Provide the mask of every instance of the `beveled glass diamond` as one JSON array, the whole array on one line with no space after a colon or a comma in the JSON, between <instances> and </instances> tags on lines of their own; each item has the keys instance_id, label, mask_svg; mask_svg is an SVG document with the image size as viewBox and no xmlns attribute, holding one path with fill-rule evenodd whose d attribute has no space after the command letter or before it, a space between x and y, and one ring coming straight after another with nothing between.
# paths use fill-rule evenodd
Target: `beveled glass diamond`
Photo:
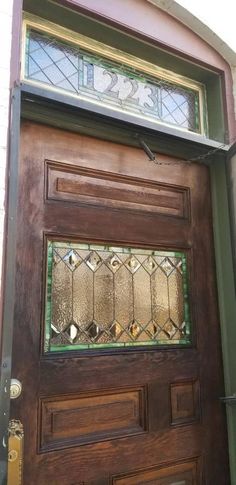
<instances>
[{"instance_id":1,"label":"beveled glass diamond","mask_svg":"<svg viewBox=\"0 0 236 485\"><path fill-rule=\"evenodd\" d=\"M102 264L102 260L98 254L94 251L89 254L89 255L86 259L86 263L90 268L92 271L96 271L101 264Z\"/></svg>"},{"instance_id":2,"label":"beveled glass diamond","mask_svg":"<svg viewBox=\"0 0 236 485\"><path fill-rule=\"evenodd\" d=\"M108 266L112 271L114 273L119 269L122 264L122 263L118 256L114 254L113 253L106 261L106 262Z\"/></svg>"},{"instance_id":3,"label":"beveled glass diamond","mask_svg":"<svg viewBox=\"0 0 236 485\"><path fill-rule=\"evenodd\" d=\"M78 267L82 260L76 251L72 249L63 257L63 260L68 267L73 271Z\"/></svg>"},{"instance_id":4,"label":"beveled glass diamond","mask_svg":"<svg viewBox=\"0 0 236 485\"><path fill-rule=\"evenodd\" d=\"M165 257L163 261L162 261L160 265L162 269L168 277L174 269L174 268L168 257Z\"/></svg>"},{"instance_id":5,"label":"beveled glass diamond","mask_svg":"<svg viewBox=\"0 0 236 485\"><path fill-rule=\"evenodd\" d=\"M168 323L167 321L163 327L163 331L168 335L170 339L173 337L176 332L176 328L172 322L170 321L168 321Z\"/></svg>"},{"instance_id":6,"label":"beveled glass diamond","mask_svg":"<svg viewBox=\"0 0 236 485\"><path fill-rule=\"evenodd\" d=\"M120 336L123 331L123 329L121 325L117 322L114 322L109 329L110 333L114 339L115 340Z\"/></svg>"},{"instance_id":7,"label":"beveled glass diamond","mask_svg":"<svg viewBox=\"0 0 236 485\"><path fill-rule=\"evenodd\" d=\"M101 333L102 331L98 324L96 322L92 322L87 328L87 332L91 340L96 340Z\"/></svg>"},{"instance_id":8,"label":"beveled glass diamond","mask_svg":"<svg viewBox=\"0 0 236 485\"><path fill-rule=\"evenodd\" d=\"M130 273L135 273L141 265L139 261L138 261L136 257L132 256L130 256L127 260L125 264L125 266L132 272Z\"/></svg>"},{"instance_id":9,"label":"beveled glass diamond","mask_svg":"<svg viewBox=\"0 0 236 485\"><path fill-rule=\"evenodd\" d=\"M141 329L137 322L134 321L129 325L128 330L132 337L135 339L137 338L141 330Z\"/></svg>"},{"instance_id":10,"label":"beveled glass diamond","mask_svg":"<svg viewBox=\"0 0 236 485\"><path fill-rule=\"evenodd\" d=\"M154 323L153 321L149 323L145 329L145 330L151 338L152 339L154 339L157 335L159 330L160 330L158 326L155 321Z\"/></svg>"},{"instance_id":11,"label":"beveled glass diamond","mask_svg":"<svg viewBox=\"0 0 236 485\"><path fill-rule=\"evenodd\" d=\"M153 258L150 256L144 261L143 265L147 271L148 271L150 275L151 274L154 272L157 267L157 265Z\"/></svg>"},{"instance_id":12,"label":"beveled glass diamond","mask_svg":"<svg viewBox=\"0 0 236 485\"><path fill-rule=\"evenodd\" d=\"M63 333L67 335L72 343L74 343L77 337L78 333L78 329L76 325L72 322Z\"/></svg>"},{"instance_id":13,"label":"beveled glass diamond","mask_svg":"<svg viewBox=\"0 0 236 485\"><path fill-rule=\"evenodd\" d=\"M51 324L51 336L54 337L58 335L59 333L60 335L60 331L55 325Z\"/></svg>"}]
</instances>

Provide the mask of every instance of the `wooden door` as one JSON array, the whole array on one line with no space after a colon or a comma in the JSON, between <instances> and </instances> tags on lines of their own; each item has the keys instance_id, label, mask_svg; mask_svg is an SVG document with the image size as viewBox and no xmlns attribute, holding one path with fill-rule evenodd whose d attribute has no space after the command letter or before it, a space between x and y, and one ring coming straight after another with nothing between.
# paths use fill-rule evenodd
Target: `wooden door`
<instances>
[{"instance_id":1,"label":"wooden door","mask_svg":"<svg viewBox=\"0 0 236 485\"><path fill-rule=\"evenodd\" d=\"M218 397L224 395L213 255L209 174L206 167L159 155L160 166L150 162L142 150L31 123L23 122L21 138L20 180L18 219L16 300L13 358L13 376L22 382L23 394L11 404L12 418L20 419L25 429L24 485L100 485L104 484L125 485L152 484L158 485L229 484L225 416Z\"/></svg>"}]
</instances>

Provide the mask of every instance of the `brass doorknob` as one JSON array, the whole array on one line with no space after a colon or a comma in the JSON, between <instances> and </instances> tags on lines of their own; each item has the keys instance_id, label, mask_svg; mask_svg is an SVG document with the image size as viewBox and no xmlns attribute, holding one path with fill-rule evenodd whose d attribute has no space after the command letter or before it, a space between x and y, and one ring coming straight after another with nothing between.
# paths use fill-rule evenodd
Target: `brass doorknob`
<instances>
[{"instance_id":1,"label":"brass doorknob","mask_svg":"<svg viewBox=\"0 0 236 485\"><path fill-rule=\"evenodd\" d=\"M17 399L21 394L22 390L22 386L21 382L17 379L12 378L10 384L10 399Z\"/></svg>"}]
</instances>

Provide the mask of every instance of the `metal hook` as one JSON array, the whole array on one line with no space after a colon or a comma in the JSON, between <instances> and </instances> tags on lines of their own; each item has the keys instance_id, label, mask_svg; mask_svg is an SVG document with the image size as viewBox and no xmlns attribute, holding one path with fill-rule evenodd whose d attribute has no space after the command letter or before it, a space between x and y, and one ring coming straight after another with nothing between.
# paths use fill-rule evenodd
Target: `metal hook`
<instances>
[{"instance_id":1,"label":"metal hook","mask_svg":"<svg viewBox=\"0 0 236 485\"><path fill-rule=\"evenodd\" d=\"M138 139L140 145L143 149L149 158L149 160L154 162L157 163L158 163L154 154L148 146L144 141L142 138L141 139L137 133L134 137Z\"/></svg>"}]
</instances>

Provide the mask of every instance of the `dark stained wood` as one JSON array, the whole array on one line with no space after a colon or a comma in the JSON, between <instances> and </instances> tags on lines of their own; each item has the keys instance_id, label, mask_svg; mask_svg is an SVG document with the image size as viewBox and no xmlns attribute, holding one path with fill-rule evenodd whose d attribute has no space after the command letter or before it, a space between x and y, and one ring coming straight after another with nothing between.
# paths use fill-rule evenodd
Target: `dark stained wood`
<instances>
[{"instance_id":1,"label":"dark stained wood","mask_svg":"<svg viewBox=\"0 0 236 485\"><path fill-rule=\"evenodd\" d=\"M112 480L112 484L117 485L136 485L140 484L157 485L175 485L176 482L181 483L195 485L199 484L201 478L198 472L197 465L197 461L193 461L185 463L178 464L174 464L161 468L156 468L147 470L143 470L133 474L115 478Z\"/></svg>"},{"instance_id":2,"label":"dark stained wood","mask_svg":"<svg viewBox=\"0 0 236 485\"><path fill-rule=\"evenodd\" d=\"M74 168L66 166L62 167L54 161L53 166L49 161L47 173L47 199L60 200L97 205L101 205L121 209L125 209L142 210L148 212L177 216L185 218L189 213L189 194L187 188L172 187L159 184L154 181L150 181L128 176L96 170Z\"/></svg>"},{"instance_id":3,"label":"dark stained wood","mask_svg":"<svg viewBox=\"0 0 236 485\"><path fill-rule=\"evenodd\" d=\"M176 425L177 424L184 424L198 420L200 417L200 406L199 385L198 381L193 382L188 382L171 384L170 394L171 396L171 423Z\"/></svg>"},{"instance_id":4,"label":"dark stained wood","mask_svg":"<svg viewBox=\"0 0 236 485\"><path fill-rule=\"evenodd\" d=\"M42 399L40 408L41 422L41 449L55 449L65 447L69 445L83 444L126 436L146 432L146 424L147 404L145 388L138 388L134 389L124 389L113 391L109 390L101 392L82 394L81 395Z\"/></svg>"},{"instance_id":5,"label":"dark stained wood","mask_svg":"<svg viewBox=\"0 0 236 485\"><path fill-rule=\"evenodd\" d=\"M166 484L183 480L190 484L228 485L227 437L224 410L218 398L224 395L215 281L211 221L211 211L208 168L162 155L158 156L163 165L156 165L148 161L142 150L27 122L22 124L20 172L20 187L18 207L17 273L13 361L13 375L22 381L23 389L21 397L12 403L11 416L22 420L25 430L24 483L39 485L87 485L147 483ZM134 348L43 354L44 302L46 279L46 238L124 244L140 247L179 249L186 251L188 261L193 344L188 348ZM159 188L167 194L175 194L178 201L184 200L182 218L176 211L171 214L159 213ZM118 197L112 200L110 191L107 206L100 204L101 192L113 183L124 195L129 186L129 195L123 204ZM61 177L74 190L59 200L55 183ZM144 187L144 195L140 196L142 209L134 210L125 204L137 204L139 187ZM87 200L80 200L79 189L85 183ZM90 204L88 191L96 191L96 203Z\"/></svg>"}]
</instances>

